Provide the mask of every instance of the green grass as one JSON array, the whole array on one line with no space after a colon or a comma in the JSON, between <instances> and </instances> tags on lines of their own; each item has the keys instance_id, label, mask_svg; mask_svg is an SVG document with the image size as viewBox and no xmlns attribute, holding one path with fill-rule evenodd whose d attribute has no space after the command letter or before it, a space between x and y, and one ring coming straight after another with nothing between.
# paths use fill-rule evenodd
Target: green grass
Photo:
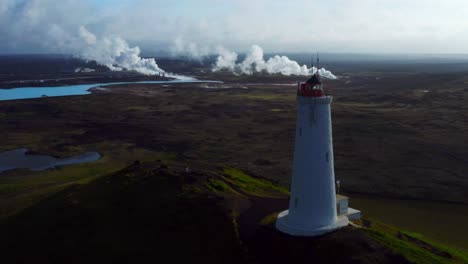
<instances>
[{"instance_id":1,"label":"green grass","mask_svg":"<svg viewBox=\"0 0 468 264\"><path fill-rule=\"evenodd\" d=\"M125 144L109 142L103 142L93 147L102 154L102 158L95 162L65 166L59 168L46 170L37 172L26 170L19 170L8 172L0 178L0 219L14 214L30 206L48 196L62 190L66 187L75 184L86 184L102 176L113 173L127 166L134 161L138 160L143 162L147 161L158 160L169 163L176 158L176 154L152 151L140 148L136 148L133 144ZM87 146L70 146L61 157L85 152Z\"/></svg>"},{"instance_id":2,"label":"green grass","mask_svg":"<svg viewBox=\"0 0 468 264\"><path fill-rule=\"evenodd\" d=\"M409 242L401 240L387 233L377 230L369 229L367 231L371 238L389 248L394 252L402 255L409 260L415 263L453 263L439 256L434 255L428 251Z\"/></svg>"},{"instance_id":3,"label":"green grass","mask_svg":"<svg viewBox=\"0 0 468 264\"><path fill-rule=\"evenodd\" d=\"M231 190L231 189L227 184L222 181L216 179L210 178L212 179L208 179L207 183L205 185L208 189L216 193L219 192L226 192Z\"/></svg>"},{"instance_id":4,"label":"green grass","mask_svg":"<svg viewBox=\"0 0 468 264\"><path fill-rule=\"evenodd\" d=\"M269 110L272 112L283 112L286 110L282 109L274 108Z\"/></svg>"},{"instance_id":5,"label":"green grass","mask_svg":"<svg viewBox=\"0 0 468 264\"><path fill-rule=\"evenodd\" d=\"M233 226L233 219L226 214L226 210L221 200L202 192L185 191L183 187L193 185L184 175L153 167L149 168L143 164L134 164L114 173L97 178L84 185L74 185L48 196L25 210L0 222L0 247L11 249L1 255L4 263L50 263L50 255L59 263L68 262L71 255L74 263L88 263L98 261L105 263L127 262L172 263L220 263L242 263L243 251Z\"/></svg>"},{"instance_id":6,"label":"green grass","mask_svg":"<svg viewBox=\"0 0 468 264\"><path fill-rule=\"evenodd\" d=\"M227 176L226 179L227 180L243 191L250 194L258 196L266 196L273 197L285 195L289 194L289 191L284 187L267 180L253 177L248 175L242 171L238 169L231 167L224 167L224 174Z\"/></svg>"},{"instance_id":7,"label":"green grass","mask_svg":"<svg viewBox=\"0 0 468 264\"><path fill-rule=\"evenodd\" d=\"M33 204L50 194L57 192L72 184L85 184L99 177L110 173L122 168L124 166L118 166L114 163L98 162L76 165L67 166L60 169L51 169L39 172L31 172L26 170L16 171L12 177L5 178L0 180L0 219L13 214Z\"/></svg>"},{"instance_id":8,"label":"green grass","mask_svg":"<svg viewBox=\"0 0 468 264\"><path fill-rule=\"evenodd\" d=\"M461 250L434 242L425 238L420 234L399 230L399 229L377 221L372 221L372 227L367 229L366 230L370 237L397 253L402 255L409 260L415 263L468 263L468 253Z\"/></svg>"},{"instance_id":9,"label":"green grass","mask_svg":"<svg viewBox=\"0 0 468 264\"><path fill-rule=\"evenodd\" d=\"M53 185L63 183L79 183L82 181L86 181L91 178L95 178L101 175L111 173L115 167L111 164L102 163L96 162L98 163L92 163L77 165L66 166L61 169L52 169L34 173L26 170L20 171L17 174L23 174L21 172L30 173L30 177L19 177L10 181L10 183L2 183L0 186L0 195L13 195L16 193L35 189L40 187Z\"/></svg>"},{"instance_id":10,"label":"green grass","mask_svg":"<svg viewBox=\"0 0 468 264\"><path fill-rule=\"evenodd\" d=\"M454 247L450 247L442 244L438 242L432 240L425 237L421 234L413 232L401 231L404 234L408 236L419 240L425 243L429 244L458 258L462 260L467 263L468 263L468 252L462 250Z\"/></svg>"},{"instance_id":11,"label":"green grass","mask_svg":"<svg viewBox=\"0 0 468 264\"><path fill-rule=\"evenodd\" d=\"M262 226L270 226L275 224L277 217L280 212L276 212L271 214L270 214L266 216L261 220L259 224Z\"/></svg>"}]
</instances>

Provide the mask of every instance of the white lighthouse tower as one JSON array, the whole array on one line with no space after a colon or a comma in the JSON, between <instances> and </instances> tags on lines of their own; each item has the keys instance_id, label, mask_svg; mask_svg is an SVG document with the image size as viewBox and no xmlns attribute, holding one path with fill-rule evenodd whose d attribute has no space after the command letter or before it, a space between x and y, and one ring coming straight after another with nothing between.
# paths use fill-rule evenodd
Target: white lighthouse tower
<instances>
[{"instance_id":1,"label":"white lighthouse tower","mask_svg":"<svg viewBox=\"0 0 468 264\"><path fill-rule=\"evenodd\" d=\"M318 70L306 83L298 83L297 98L297 118L295 146L289 210L284 211L279 214L276 223L276 228L287 234L299 236L311 236L320 235L339 228L348 225L348 217L344 214L338 215L337 210L333 156L331 113L330 106L333 98L324 94L322 83Z\"/></svg>"}]
</instances>

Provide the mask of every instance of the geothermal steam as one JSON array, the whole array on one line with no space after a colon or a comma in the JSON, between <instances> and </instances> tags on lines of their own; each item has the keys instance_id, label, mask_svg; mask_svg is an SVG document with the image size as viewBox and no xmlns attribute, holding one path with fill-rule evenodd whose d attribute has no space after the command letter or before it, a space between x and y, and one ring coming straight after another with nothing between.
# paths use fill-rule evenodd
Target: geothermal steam
<instances>
[{"instance_id":1,"label":"geothermal steam","mask_svg":"<svg viewBox=\"0 0 468 264\"><path fill-rule=\"evenodd\" d=\"M215 64L212 70L215 71L228 70L236 74L245 74L250 75L257 72L262 72L270 74L295 75L312 75L318 70L321 76L331 79L336 79L336 76L329 71L323 68L319 69L315 67L308 68L306 65L301 65L285 56L281 56L277 55L266 60L265 62L263 49L257 45L253 45L242 62L237 63L238 54L221 47L218 48L218 56Z\"/></svg>"},{"instance_id":2,"label":"geothermal steam","mask_svg":"<svg viewBox=\"0 0 468 264\"><path fill-rule=\"evenodd\" d=\"M230 51L225 48L221 46L217 47L217 51L219 55L217 58L216 63L213 69L213 71L218 71L224 69L226 69L230 71L235 71L236 67L236 63L238 56L238 54L234 52Z\"/></svg>"},{"instance_id":3,"label":"geothermal steam","mask_svg":"<svg viewBox=\"0 0 468 264\"><path fill-rule=\"evenodd\" d=\"M105 37L99 38L84 27L79 27L79 36L85 45L78 48L75 52L76 55L81 58L87 60L92 60L101 65L103 65L114 71L120 71L124 69L141 73L147 75L158 75L165 72L157 64L154 58L140 58L140 51L139 47L130 47L126 41L119 37Z\"/></svg>"},{"instance_id":4,"label":"geothermal steam","mask_svg":"<svg viewBox=\"0 0 468 264\"><path fill-rule=\"evenodd\" d=\"M173 44L170 48L170 52L172 56L180 56L187 57L188 59L197 61L202 62L204 58L206 58L209 54L210 56L210 51L208 47L202 47L197 44L198 43L190 42L185 42L183 38L179 37L175 39Z\"/></svg>"}]
</instances>

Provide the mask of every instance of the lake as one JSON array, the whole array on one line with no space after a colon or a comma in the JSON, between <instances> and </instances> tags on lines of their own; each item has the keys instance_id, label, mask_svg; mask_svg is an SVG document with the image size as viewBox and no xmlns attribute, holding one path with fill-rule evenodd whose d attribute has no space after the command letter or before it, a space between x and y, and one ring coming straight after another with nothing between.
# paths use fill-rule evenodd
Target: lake
<instances>
[{"instance_id":1,"label":"lake","mask_svg":"<svg viewBox=\"0 0 468 264\"><path fill-rule=\"evenodd\" d=\"M4 89L0 89L0 101L12 100L25 99L40 98L45 96L50 97L64 96L79 95L84 95L92 93L88 90L94 87L98 87L122 84L127 84L131 83L140 84L160 84L183 83L221 83L217 81L182 80L172 80L170 81L152 81L130 82L99 83L94 84L72 85L61 86L51 87L23 87Z\"/></svg>"},{"instance_id":2,"label":"lake","mask_svg":"<svg viewBox=\"0 0 468 264\"><path fill-rule=\"evenodd\" d=\"M102 156L96 152L89 152L79 155L61 159L46 155L28 154L28 149L22 148L23 149L18 149L4 152L0 153L0 173L6 171L16 169L29 169L35 171L39 171L44 170L58 166L62 166L90 162L99 160Z\"/></svg>"}]
</instances>

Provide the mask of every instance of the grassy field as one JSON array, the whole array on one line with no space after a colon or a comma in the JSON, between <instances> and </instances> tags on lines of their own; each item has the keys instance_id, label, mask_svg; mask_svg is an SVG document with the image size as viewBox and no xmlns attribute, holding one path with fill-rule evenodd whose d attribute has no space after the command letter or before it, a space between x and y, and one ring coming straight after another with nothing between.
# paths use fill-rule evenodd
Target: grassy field
<instances>
[{"instance_id":1,"label":"grassy field","mask_svg":"<svg viewBox=\"0 0 468 264\"><path fill-rule=\"evenodd\" d=\"M233 184L241 190L252 195L258 196L275 197L279 195L281 197L289 194L288 189L284 187L274 183L266 179L254 178L248 175L244 172L238 169L231 167L225 167L223 172L225 176L224 179L230 183Z\"/></svg>"}]
</instances>

